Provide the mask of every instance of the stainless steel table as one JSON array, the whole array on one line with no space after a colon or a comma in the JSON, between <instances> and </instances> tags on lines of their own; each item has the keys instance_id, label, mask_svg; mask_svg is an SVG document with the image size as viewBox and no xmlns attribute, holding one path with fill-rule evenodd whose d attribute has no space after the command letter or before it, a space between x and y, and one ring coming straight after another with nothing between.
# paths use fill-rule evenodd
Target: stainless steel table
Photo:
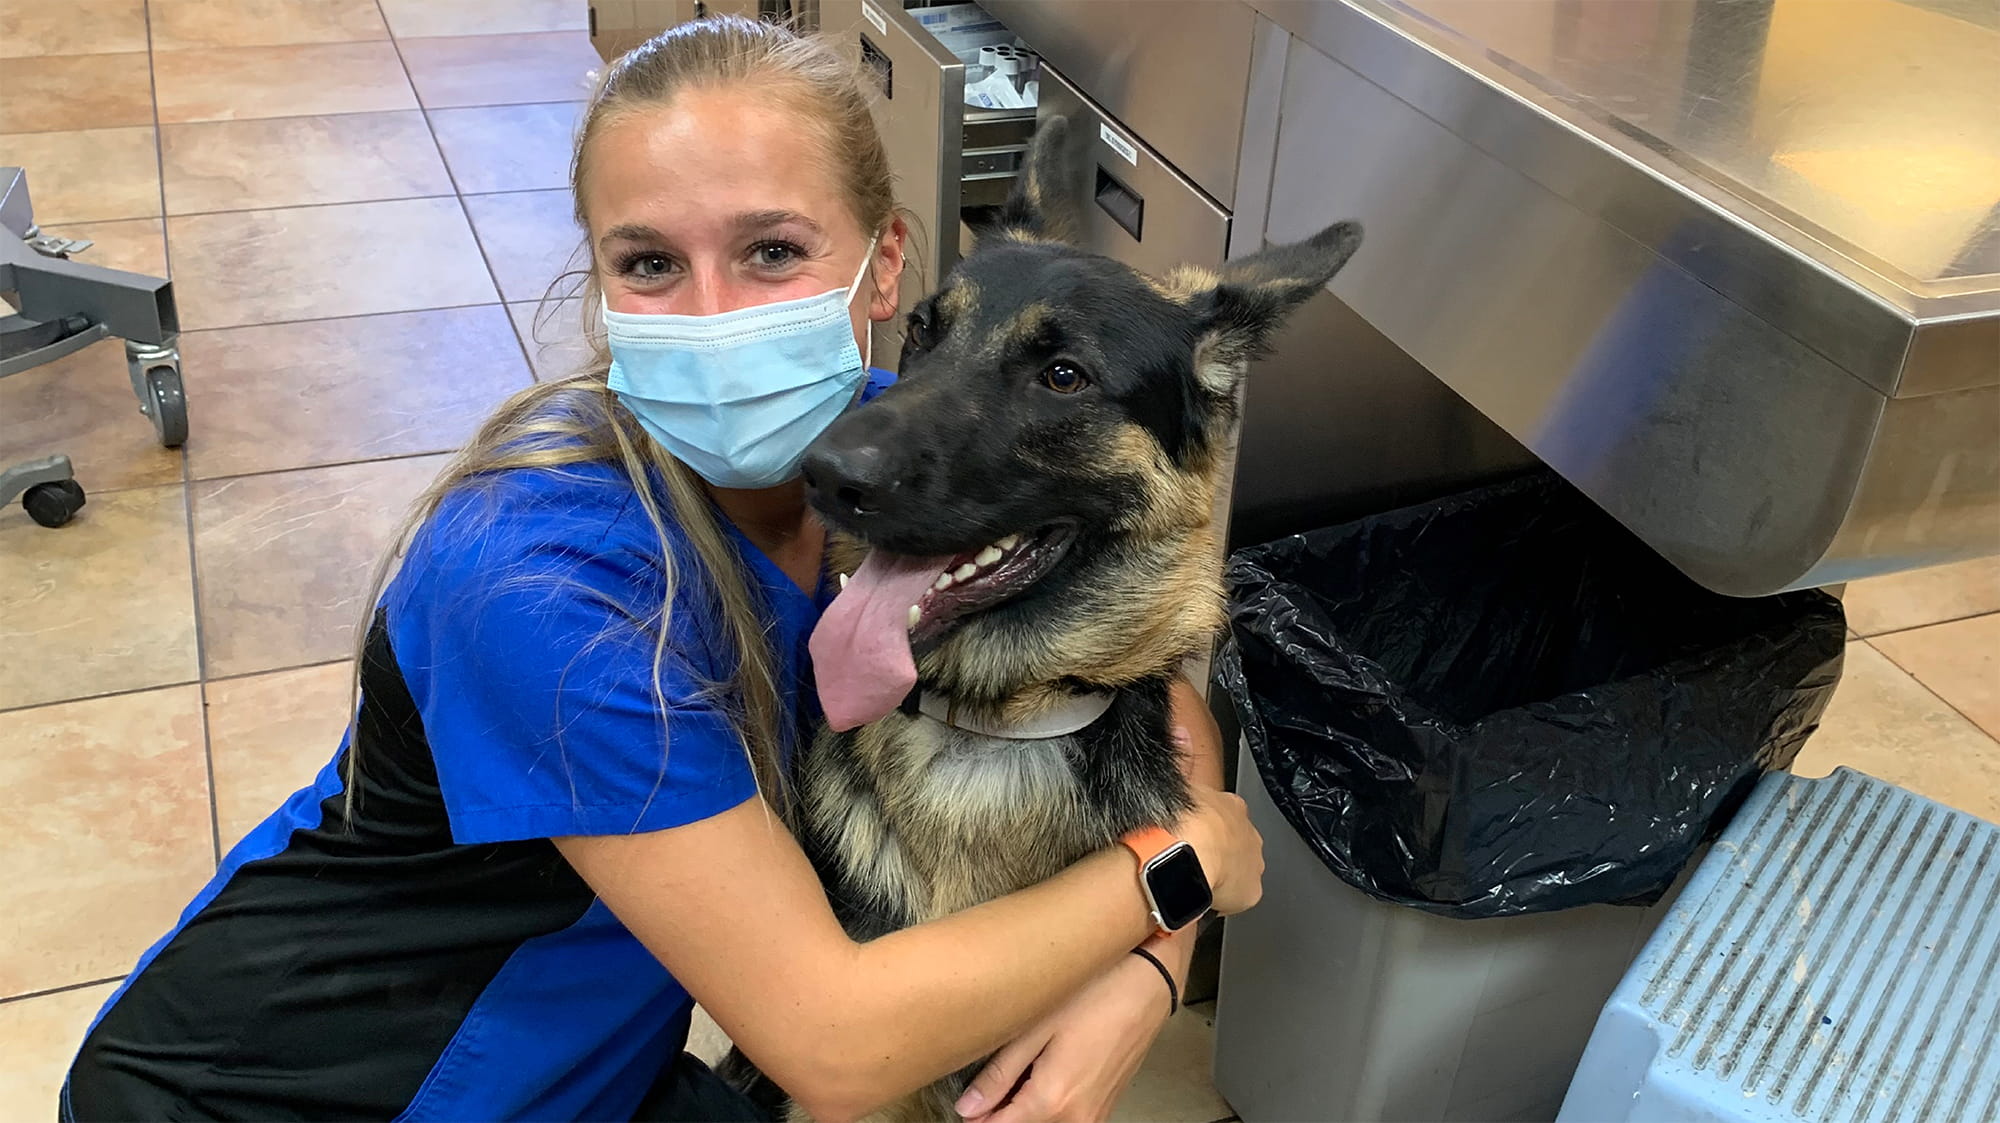
<instances>
[{"instance_id":1,"label":"stainless steel table","mask_svg":"<svg viewBox=\"0 0 2000 1123\"><path fill-rule=\"evenodd\" d=\"M1748 596L2000 551L2000 2L1976 0L1252 0L1252 7L1290 36L1282 62L1281 120L1266 155L1245 147L1243 168L1271 160L1265 238L1302 237L1334 217L1360 216L1368 244L1332 287L1358 314L1696 579L1720 591ZM1238 182L1238 221L1257 209Z\"/></svg>"}]
</instances>

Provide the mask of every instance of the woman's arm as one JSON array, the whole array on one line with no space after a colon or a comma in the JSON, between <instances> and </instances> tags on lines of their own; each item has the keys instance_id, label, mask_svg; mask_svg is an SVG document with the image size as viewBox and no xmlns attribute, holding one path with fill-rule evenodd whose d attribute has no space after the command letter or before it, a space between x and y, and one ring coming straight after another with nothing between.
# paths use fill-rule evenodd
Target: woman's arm
<instances>
[{"instance_id":1,"label":"woman's arm","mask_svg":"<svg viewBox=\"0 0 2000 1123\"><path fill-rule=\"evenodd\" d=\"M606 642L609 605L645 604L658 572L646 549L593 547L578 558L575 523L625 517L623 491L580 484L555 494L535 487L571 486L566 474L501 473L499 507L480 533L429 535L413 549L389 612L402 629L394 642L429 669L422 720L443 791L457 791L451 818L460 842L550 837L592 889L772 1076L826 1121L849 1117L981 1057L1041 1015L1145 936L1147 920L1132 856L1119 847L1091 856L1049 882L946 920L858 946L840 928L815 873L789 832L755 797L729 722L706 690L711 677L678 654L656 663L652 642ZM1205 798L1181 825L1210 874L1220 909L1245 908L1258 892L1262 857L1241 802ZM551 493L579 512L576 520L547 518ZM661 760L663 716L674 745ZM468 493L454 503L489 503Z\"/></svg>"},{"instance_id":2,"label":"woman's arm","mask_svg":"<svg viewBox=\"0 0 2000 1123\"><path fill-rule=\"evenodd\" d=\"M1093 854L1046 882L946 918L857 945L839 926L810 863L782 822L755 799L707 820L653 833L556 839L562 854L622 921L702 1003L746 1054L822 1123L851 1119L989 1053L1057 1005L1148 936L1150 922L1131 856L1117 847ZM1238 799L1221 793L1200 793L1197 810L1179 825L1204 860L1221 910L1236 911L1255 901L1261 876L1261 848Z\"/></svg>"}]
</instances>

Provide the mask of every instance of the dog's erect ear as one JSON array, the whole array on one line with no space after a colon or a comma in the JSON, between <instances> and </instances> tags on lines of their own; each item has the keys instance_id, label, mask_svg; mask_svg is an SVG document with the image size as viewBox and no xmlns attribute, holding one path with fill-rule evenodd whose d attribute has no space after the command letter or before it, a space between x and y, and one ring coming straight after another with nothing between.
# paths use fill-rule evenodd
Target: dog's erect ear
<instances>
[{"instance_id":1,"label":"dog's erect ear","mask_svg":"<svg viewBox=\"0 0 2000 1123\"><path fill-rule=\"evenodd\" d=\"M1005 203L1000 208L993 231L997 236L1039 241L1068 241L1072 232L1071 199L1065 186L1070 182L1068 152L1069 127L1066 118L1057 115L1039 123L1025 156L1023 167Z\"/></svg>"},{"instance_id":2,"label":"dog's erect ear","mask_svg":"<svg viewBox=\"0 0 2000 1123\"><path fill-rule=\"evenodd\" d=\"M1196 371L1205 389L1218 395L1231 396L1246 364L1261 355L1286 315L1323 288L1344 265L1362 242L1362 232L1358 222L1339 222L1300 242L1273 247L1225 264L1209 288L1188 294L1189 303L1204 316L1196 357Z\"/></svg>"}]
</instances>

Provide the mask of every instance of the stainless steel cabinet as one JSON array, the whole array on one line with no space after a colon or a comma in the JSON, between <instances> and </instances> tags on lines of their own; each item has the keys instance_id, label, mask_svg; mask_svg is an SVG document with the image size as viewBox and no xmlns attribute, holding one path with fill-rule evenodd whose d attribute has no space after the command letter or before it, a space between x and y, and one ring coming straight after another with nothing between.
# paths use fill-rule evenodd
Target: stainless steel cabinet
<instances>
[{"instance_id":1,"label":"stainless steel cabinet","mask_svg":"<svg viewBox=\"0 0 2000 1123\"><path fill-rule=\"evenodd\" d=\"M1005 200L1037 122L1058 113L1070 119L1074 179L1068 193L1081 245L1146 271L1159 272L1180 263L1218 264L1228 251L1230 213L1158 154L1148 140L1125 127L1044 60L1038 109L1013 111L977 109L964 105L965 66L902 6L868 0L823 0L820 26L872 67L882 88L875 115L898 186L899 202L914 215L918 244L912 258L917 274L905 287L905 309L937 285L970 245L971 232L990 209ZM876 354L886 362L900 350L900 323L878 328Z\"/></svg>"},{"instance_id":2,"label":"stainless steel cabinet","mask_svg":"<svg viewBox=\"0 0 2000 1123\"><path fill-rule=\"evenodd\" d=\"M1234 208L1238 149L1245 116L1252 52L1253 12L1239 0L984 0L987 9L1030 43L1060 72L1224 208Z\"/></svg>"},{"instance_id":3,"label":"stainless steel cabinet","mask_svg":"<svg viewBox=\"0 0 2000 1123\"><path fill-rule=\"evenodd\" d=\"M1369 240L1331 289L1365 320L1698 582L1736 596L1828 583L2000 551L2000 189L1983 169L2000 159L1991 92L2000 78L2000 30L1883 0L1856 0L1839 11L1706 0L1640 0L1604 7L1522 0L1503 18L1464 0L1254 0L1260 10L1290 32L1264 233L1275 241L1303 236L1334 217L1360 217Z\"/></svg>"},{"instance_id":4,"label":"stainless steel cabinet","mask_svg":"<svg viewBox=\"0 0 2000 1123\"><path fill-rule=\"evenodd\" d=\"M1078 245L1157 276L1180 264L1218 265L1228 253L1231 214L1164 160L1145 140L1127 130L1052 67L1044 66L1038 118L1065 117L1069 124L1069 165L1075 177L1067 189Z\"/></svg>"},{"instance_id":5,"label":"stainless steel cabinet","mask_svg":"<svg viewBox=\"0 0 2000 1123\"><path fill-rule=\"evenodd\" d=\"M962 255L961 225L966 210L994 206L1004 199L1034 126L1034 110L992 110L969 107L964 103L965 65L900 5L872 0L821 0L820 27L871 68L881 90L874 114L896 181L899 202L912 216L916 242L909 259L915 275L904 284L904 311L935 287ZM875 352L879 366L892 367L901 347L899 322L877 328Z\"/></svg>"},{"instance_id":6,"label":"stainless steel cabinet","mask_svg":"<svg viewBox=\"0 0 2000 1123\"><path fill-rule=\"evenodd\" d=\"M904 205L914 214L922 237L915 278L905 285L905 308L933 288L970 245L969 223L1005 196L1035 123L1059 114L1071 122L1068 197L1079 245L1156 275L1180 264L1213 265L1263 247L1289 35L1239 3L991 3L988 11L1025 24L1013 29L1044 56L1040 104L1032 117L964 108L964 66L903 8L868 0L824 0L821 27L874 67L884 90L876 114ZM1532 462L1532 457L1337 298L1325 294L1295 316L1272 355L1249 373L1237 464L1218 513L1236 543L1256 541L1442 492ZM877 326L875 354L887 364L900 352L900 323ZM1155 131L1137 130L1099 96L1116 98ZM1158 138L1205 171L1196 179L1154 142ZM1057 60L1073 62L1088 81L1064 71ZM1239 217L1216 193L1239 199Z\"/></svg>"}]
</instances>

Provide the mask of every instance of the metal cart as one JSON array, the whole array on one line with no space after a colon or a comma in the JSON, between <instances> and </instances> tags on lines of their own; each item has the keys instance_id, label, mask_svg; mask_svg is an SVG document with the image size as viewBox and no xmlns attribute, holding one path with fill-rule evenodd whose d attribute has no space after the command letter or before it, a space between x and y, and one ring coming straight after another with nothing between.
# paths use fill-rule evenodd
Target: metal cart
<instances>
[{"instance_id":1,"label":"metal cart","mask_svg":"<svg viewBox=\"0 0 2000 1123\"><path fill-rule=\"evenodd\" d=\"M150 418L162 446L180 447L188 436L188 416L177 348L178 322L169 280L71 261L71 256L92 244L43 232L35 225L24 169L0 166L0 292L13 295L19 310L0 317L0 379L64 357L106 338L123 338L132 387L141 413ZM58 453L0 469L0 505L19 497L30 516L43 527L59 527L69 522L87 501L67 456Z\"/></svg>"}]
</instances>

